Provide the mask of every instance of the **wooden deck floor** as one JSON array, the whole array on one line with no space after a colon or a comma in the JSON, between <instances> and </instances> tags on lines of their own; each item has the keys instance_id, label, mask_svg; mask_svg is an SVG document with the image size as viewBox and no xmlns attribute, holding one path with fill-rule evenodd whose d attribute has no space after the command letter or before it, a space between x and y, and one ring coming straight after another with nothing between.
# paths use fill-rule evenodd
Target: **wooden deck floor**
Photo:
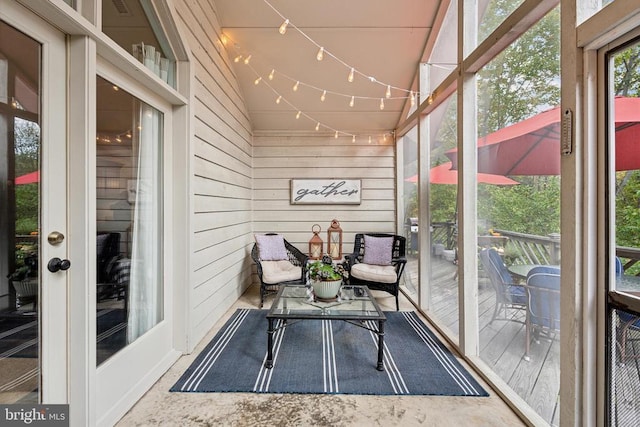
<instances>
[{"instance_id":1,"label":"wooden deck floor","mask_svg":"<svg viewBox=\"0 0 640 427\"><path fill-rule=\"evenodd\" d=\"M511 310L507 319L490 322L492 317L495 304L495 294L487 278L480 277L478 286L480 331L479 330L480 355L483 361L496 373L548 423L555 426L559 425L559 407L560 353L559 336L552 340L544 339L531 343L529 361L524 360L526 331L524 326L525 314L523 310ZM630 357L623 363L616 363L613 367L614 386L611 392L612 398L612 425L625 426L637 426L640 419L640 331L636 330L631 332L633 340L628 343L627 353L636 357ZM456 272L457 267L451 262L434 257L432 278L429 282L431 289L431 299L428 314L438 319L440 323L457 335L458 331L458 296ZM405 290L417 298L418 280L417 261L416 257L409 257L405 280Z\"/></svg>"},{"instance_id":2,"label":"wooden deck floor","mask_svg":"<svg viewBox=\"0 0 640 427\"><path fill-rule=\"evenodd\" d=\"M538 343L531 343L530 361L524 361L525 347L525 328L524 324L525 314L523 310L510 310L507 319L491 322L495 304L495 294L487 279L481 278L478 289L480 330L479 334L480 354L483 361L491 368L540 415L552 425L558 425L558 398L560 374L559 344L558 340L542 340ZM431 303L428 313L453 332L458 334L458 297L456 267L452 262L434 258L433 271L429 285L431 286ZM410 258L407 268L407 291L418 288L417 260Z\"/></svg>"}]
</instances>

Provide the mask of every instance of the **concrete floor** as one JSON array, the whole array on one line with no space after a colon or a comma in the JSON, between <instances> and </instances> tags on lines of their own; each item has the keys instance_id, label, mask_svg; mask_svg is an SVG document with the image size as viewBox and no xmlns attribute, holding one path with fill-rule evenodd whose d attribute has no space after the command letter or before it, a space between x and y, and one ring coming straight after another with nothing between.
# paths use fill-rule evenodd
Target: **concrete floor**
<instances>
[{"instance_id":1,"label":"concrete floor","mask_svg":"<svg viewBox=\"0 0 640 427\"><path fill-rule=\"evenodd\" d=\"M259 308L259 294L257 286L251 286L199 344L193 353L180 358L174 365L141 399L119 422L118 426L347 426L495 426L526 426L485 382L476 376L481 385L489 392L490 397L395 396L282 394L228 393L172 393L168 391L225 322L239 308ZM387 293L373 292L383 310L395 310L395 299ZM410 302L401 296L400 310L414 310ZM272 297L268 297L265 306L269 306Z\"/></svg>"}]
</instances>

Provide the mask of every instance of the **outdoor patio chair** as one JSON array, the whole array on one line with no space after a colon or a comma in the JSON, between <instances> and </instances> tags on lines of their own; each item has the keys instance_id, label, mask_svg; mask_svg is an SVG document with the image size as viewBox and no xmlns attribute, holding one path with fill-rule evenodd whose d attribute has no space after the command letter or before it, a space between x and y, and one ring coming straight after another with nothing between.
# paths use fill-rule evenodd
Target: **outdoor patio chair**
<instances>
[{"instance_id":1,"label":"outdoor patio chair","mask_svg":"<svg viewBox=\"0 0 640 427\"><path fill-rule=\"evenodd\" d=\"M640 352L634 352L629 350L629 343L640 340L638 336L640 333L640 316L621 310L615 310L618 317L617 340L617 345L620 352L620 363L625 364L628 359L640 359ZM620 257L615 257L616 277L621 277L624 273L623 266Z\"/></svg>"},{"instance_id":2,"label":"outdoor patio chair","mask_svg":"<svg viewBox=\"0 0 640 427\"><path fill-rule=\"evenodd\" d=\"M530 342L533 336L537 343L541 334L553 339L560 330L560 270L558 267L546 266L538 266L531 269L527 276L527 282L526 287L528 299L526 322L526 347L524 360L530 361Z\"/></svg>"},{"instance_id":3,"label":"outdoor patio chair","mask_svg":"<svg viewBox=\"0 0 640 427\"><path fill-rule=\"evenodd\" d=\"M407 261L405 255L406 241L404 237L392 234L374 233L356 234L353 253L345 255L346 263L346 268L349 273L349 285L367 285L369 289L385 291L395 296L397 310L399 310L399 283Z\"/></svg>"},{"instance_id":4,"label":"outdoor patio chair","mask_svg":"<svg viewBox=\"0 0 640 427\"><path fill-rule=\"evenodd\" d=\"M251 256L257 267L257 273L260 280L260 308L262 308L264 303L264 297L269 294L277 292L280 285L288 283L304 283L306 275L306 267L308 256L286 241L282 236L275 233L268 233L261 235L255 235L256 242L252 249Z\"/></svg>"},{"instance_id":5,"label":"outdoor patio chair","mask_svg":"<svg viewBox=\"0 0 640 427\"><path fill-rule=\"evenodd\" d=\"M480 251L480 260L484 270L488 277L495 292L495 296L496 300L493 315L490 323L497 319L500 311L504 311L504 320L508 320L521 321L513 317L508 317L507 310L511 309L520 310L525 310L527 305L527 297L525 289L522 285L516 284L513 277L507 268L498 252L493 248L486 248Z\"/></svg>"}]
</instances>

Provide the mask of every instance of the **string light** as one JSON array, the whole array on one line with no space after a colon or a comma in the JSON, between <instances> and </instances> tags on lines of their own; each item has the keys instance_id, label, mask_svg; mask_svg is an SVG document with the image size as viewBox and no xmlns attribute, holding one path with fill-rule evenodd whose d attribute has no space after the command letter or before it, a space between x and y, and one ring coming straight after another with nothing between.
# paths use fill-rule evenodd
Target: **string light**
<instances>
[{"instance_id":1,"label":"string light","mask_svg":"<svg viewBox=\"0 0 640 427\"><path fill-rule=\"evenodd\" d=\"M414 107L415 105L415 96L413 91L410 91L410 103L411 107Z\"/></svg>"},{"instance_id":2,"label":"string light","mask_svg":"<svg viewBox=\"0 0 640 427\"><path fill-rule=\"evenodd\" d=\"M257 77L253 82L262 82L277 95L276 102L278 105L283 101L291 107L295 109L296 113L296 119L298 119L302 116L303 112L281 95L266 81L273 80L276 71L273 67L268 75L268 79L263 79L252 65L250 65L251 55L247 55L244 61L255 74ZM321 91L321 100L325 101L327 92L351 98L349 103L352 108L355 104L355 95L349 95L330 91L307 84L283 74L284 77L295 82L293 90L296 91L301 83L314 89ZM355 143L357 135L343 132L325 125L306 114L305 117L316 122L315 129L319 131L321 125L334 133L334 138L338 138L341 132L352 137L352 142ZM380 98L358 96L358 98L367 99L380 99L381 103L384 104L384 99ZM244 56L241 55L237 55L238 61ZM238 44L233 44L234 48L238 48ZM353 73L357 71L352 67ZM376 79L370 78L372 82ZM406 97L402 97L401 99L406 99ZM130 133L126 136L130 137Z\"/></svg>"},{"instance_id":3,"label":"string light","mask_svg":"<svg viewBox=\"0 0 640 427\"><path fill-rule=\"evenodd\" d=\"M289 19L285 19L285 20L281 25L278 30L281 35L283 35L286 33L288 24L290 23Z\"/></svg>"},{"instance_id":4,"label":"string light","mask_svg":"<svg viewBox=\"0 0 640 427\"><path fill-rule=\"evenodd\" d=\"M368 138L368 143L371 144L372 143L372 139L370 135Z\"/></svg>"},{"instance_id":5,"label":"string light","mask_svg":"<svg viewBox=\"0 0 640 427\"><path fill-rule=\"evenodd\" d=\"M382 98L380 98L380 102L379 107L380 110L384 110L385 106L384 103L384 99Z\"/></svg>"},{"instance_id":6,"label":"string light","mask_svg":"<svg viewBox=\"0 0 640 427\"><path fill-rule=\"evenodd\" d=\"M355 69L352 67L349 73L348 78L348 82L353 82L354 80L354 75Z\"/></svg>"},{"instance_id":7,"label":"string light","mask_svg":"<svg viewBox=\"0 0 640 427\"><path fill-rule=\"evenodd\" d=\"M258 85L262 79L262 77L259 77L254 80L254 85Z\"/></svg>"},{"instance_id":8,"label":"string light","mask_svg":"<svg viewBox=\"0 0 640 427\"><path fill-rule=\"evenodd\" d=\"M324 57L324 47L320 47L320 48L317 54L316 58L318 61L322 61Z\"/></svg>"},{"instance_id":9,"label":"string light","mask_svg":"<svg viewBox=\"0 0 640 427\"><path fill-rule=\"evenodd\" d=\"M242 59L242 55L238 55L234 58L234 62L237 63Z\"/></svg>"},{"instance_id":10,"label":"string light","mask_svg":"<svg viewBox=\"0 0 640 427\"><path fill-rule=\"evenodd\" d=\"M301 81L285 74L280 73L281 75L290 80L299 86L301 84L321 92L328 92L339 96L350 97L353 95L349 94L331 91ZM385 84L385 99L407 99L415 105L415 92L411 90L406 92L414 95L412 101L410 96L392 97L392 89L403 90L403 89L395 87L391 85ZM268 75L269 80L274 80L276 70L272 67ZM366 76L371 82L381 84L383 83L377 81L373 76ZM364 96L358 96L358 98L365 99L380 99L376 97ZM354 67L350 67L350 71L353 70L354 76L357 71ZM247 55L246 62L250 59L252 55ZM234 48L238 48L238 44L233 44ZM241 54L235 58L242 58ZM254 72L258 73L254 69Z\"/></svg>"},{"instance_id":11,"label":"string light","mask_svg":"<svg viewBox=\"0 0 640 427\"><path fill-rule=\"evenodd\" d=\"M433 94L430 94L427 99L427 104L430 105L432 104L434 97L433 99Z\"/></svg>"}]
</instances>

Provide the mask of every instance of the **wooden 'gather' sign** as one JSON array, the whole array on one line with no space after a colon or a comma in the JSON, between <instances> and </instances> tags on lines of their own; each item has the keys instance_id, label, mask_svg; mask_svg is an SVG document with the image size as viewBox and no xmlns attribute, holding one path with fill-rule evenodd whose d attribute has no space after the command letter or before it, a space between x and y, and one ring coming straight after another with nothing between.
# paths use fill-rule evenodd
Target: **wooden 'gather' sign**
<instances>
[{"instance_id":1,"label":"wooden 'gather' sign","mask_svg":"<svg viewBox=\"0 0 640 427\"><path fill-rule=\"evenodd\" d=\"M361 180L335 179L291 179L291 204L361 204Z\"/></svg>"}]
</instances>

